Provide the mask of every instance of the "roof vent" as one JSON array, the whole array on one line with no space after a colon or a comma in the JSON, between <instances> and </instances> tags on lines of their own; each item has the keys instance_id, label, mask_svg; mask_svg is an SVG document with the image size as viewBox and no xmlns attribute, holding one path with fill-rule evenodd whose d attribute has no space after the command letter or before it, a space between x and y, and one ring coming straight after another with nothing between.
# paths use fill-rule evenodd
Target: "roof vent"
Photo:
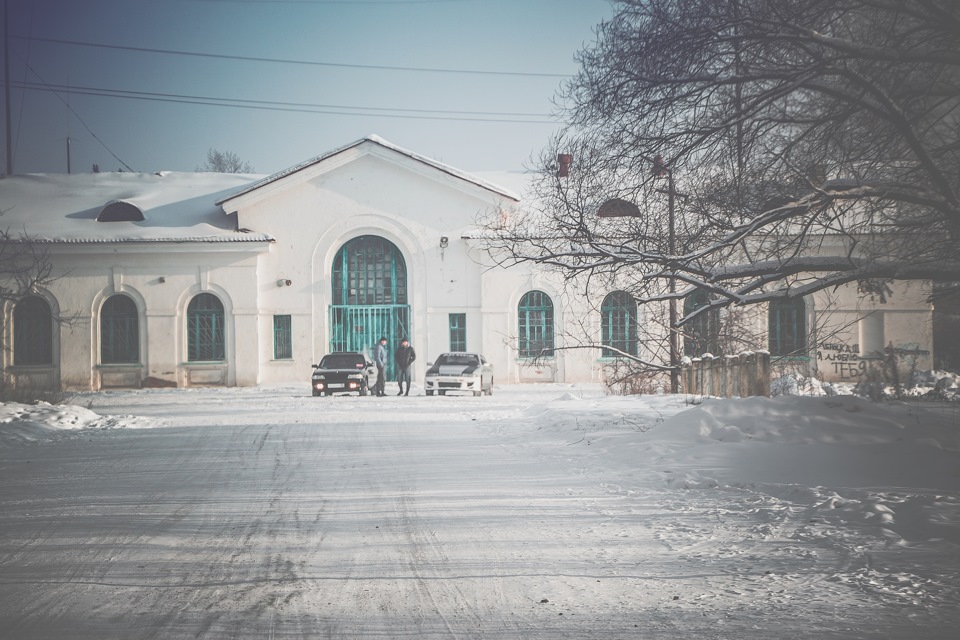
<instances>
[{"instance_id":1,"label":"roof vent","mask_svg":"<svg viewBox=\"0 0 960 640\"><path fill-rule=\"evenodd\" d=\"M121 200L115 200L106 204L101 211L97 218L97 222L114 222L125 221L132 222L143 221L145 218L142 210L137 206L129 202Z\"/></svg>"}]
</instances>

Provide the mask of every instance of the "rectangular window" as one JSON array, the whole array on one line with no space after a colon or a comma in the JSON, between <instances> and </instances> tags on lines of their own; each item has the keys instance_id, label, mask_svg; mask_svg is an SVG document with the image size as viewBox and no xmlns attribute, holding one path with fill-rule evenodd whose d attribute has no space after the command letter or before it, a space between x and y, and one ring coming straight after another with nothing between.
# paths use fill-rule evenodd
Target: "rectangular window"
<instances>
[{"instance_id":1,"label":"rectangular window","mask_svg":"<svg viewBox=\"0 0 960 640\"><path fill-rule=\"evenodd\" d=\"M466 313L450 313L449 318L450 346L450 351L466 351Z\"/></svg>"},{"instance_id":2,"label":"rectangular window","mask_svg":"<svg viewBox=\"0 0 960 640\"><path fill-rule=\"evenodd\" d=\"M274 359L292 359L292 344L291 315L274 315Z\"/></svg>"}]
</instances>

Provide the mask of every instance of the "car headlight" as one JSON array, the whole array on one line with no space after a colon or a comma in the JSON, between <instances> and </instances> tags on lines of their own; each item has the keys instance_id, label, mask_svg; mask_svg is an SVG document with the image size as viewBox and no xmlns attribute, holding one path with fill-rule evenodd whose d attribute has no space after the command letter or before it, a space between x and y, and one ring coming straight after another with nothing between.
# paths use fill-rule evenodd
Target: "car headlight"
<instances>
[{"instance_id":1,"label":"car headlight","mask_svg":"<svg viewBox=\"0 0 960 640\"><path fill-rule=\"evenodd\" d=\"M324 380L326 376L322 375L314 375L313 378L315 380Z\"/></svg>"},{"instance_id":2,"label":"car headlight","mask_svg":"<svg viewBox=\"0 0 960 640\"><path fill-rule=\"evenodd\" d=\"M359 374L349 374L347 377L352 380L358 380L362 379L362 374L357 373Z\"/></svg>"}]
</instances>

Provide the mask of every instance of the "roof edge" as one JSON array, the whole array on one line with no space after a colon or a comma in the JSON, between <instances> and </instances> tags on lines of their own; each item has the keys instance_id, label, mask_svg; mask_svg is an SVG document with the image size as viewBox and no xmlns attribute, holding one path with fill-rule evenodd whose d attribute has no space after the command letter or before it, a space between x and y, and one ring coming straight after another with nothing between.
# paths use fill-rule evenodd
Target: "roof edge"
<instances>
[{"instance_id":1,"label":"roof edge","mask_svg":"<svg viewBox=\"0 0 960 640\"><path fill-rule=\"evenodd\" d=\"M519 203L521 197L507 189L446 164L400 147L375 134L364 137L261 179L215 202L218 207L229 201L252 192L269 184L273 183L360 145L367 142L375 144L381 147L408 157L454 177L513 200Z\"/></svg>"}]
</instances>

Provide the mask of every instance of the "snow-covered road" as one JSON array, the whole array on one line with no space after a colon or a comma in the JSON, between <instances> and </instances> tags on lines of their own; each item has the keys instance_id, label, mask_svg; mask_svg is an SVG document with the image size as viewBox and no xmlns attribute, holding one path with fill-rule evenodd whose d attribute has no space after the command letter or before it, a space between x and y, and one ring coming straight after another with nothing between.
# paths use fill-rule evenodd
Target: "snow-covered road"
<instances>
[{"instance_id":1,"label":"snow-covered road","mask_svg":"<svg viewBox=\"0 0 960 640\"><path fill-rule=\"evenodd\" d=\"M493 398L309 398L299 389L148 391L81 395L72 400L103 417L90 428L57 431L0 446L0 636L19 639L234 638L949 638L960 623L959 491L952 487L861 487L836 490L793 483L732 483L702 472L704 446L693 447L680 433L655 436L674 415L692 408L675 398L604 398L599 392L546 387L501 388ZM898 499L908 532L877 526ZM932 459L958 456L938 443ZM904 518L912 511L937 516Z\"/></svg>"}]
</instances>

